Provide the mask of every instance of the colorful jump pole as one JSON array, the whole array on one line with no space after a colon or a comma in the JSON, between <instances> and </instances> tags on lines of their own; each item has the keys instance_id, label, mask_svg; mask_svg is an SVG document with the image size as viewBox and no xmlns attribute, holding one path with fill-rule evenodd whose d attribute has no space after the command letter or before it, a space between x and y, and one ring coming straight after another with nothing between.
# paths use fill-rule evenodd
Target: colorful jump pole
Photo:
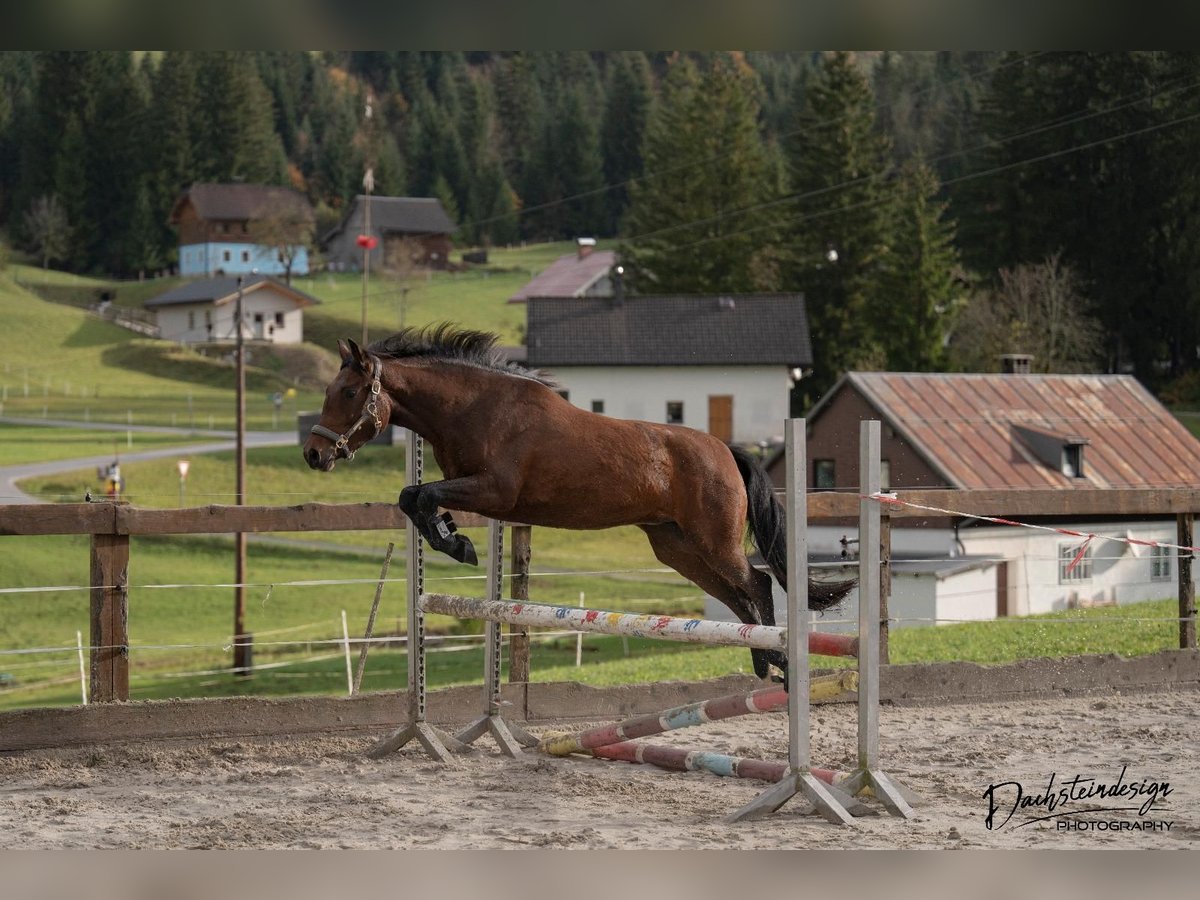
<instances>
[{"instance_id":1,"label":"colorful jump pole","mask_svg":"<svg viewBox=\"0 0 1200 900\"><path fill-rule=\"evenodd\" d=\"M635 636L684 642L747 647L787 651L787 628L665 616L613 612L540 604L478 599L446 594L431 593L421 596L422 611L464 618L503 622L508 624L597 633ZM855 636L814 632L809 635L808 649L813 653L836 656L857 656L858 640Z\"/></svg>"},{"instance_id":2,"label":"colorful jump pole","mask_svg":"<svg viewBox=\"0 0 1200 900\"><path fill-rule=\"evenodd\" d=\"M537 748L556 757L603 748L611 750L612 746L634 739L754 713L765 713L787 706L787 690L779 686L682 705L663 712L631 718L619 723L602 726L575 734L555 734L544 737ZM810 679L810 702L828 700L844 692L857 691L857 672L848 671Z\"/></svg>"},{"instance_id":3,"label":"colorful jump pole","mask_svg":"<svg viewBox=\"0 0 1200 900\"><path fill-rule=\"evenodd\" d=\"M590 753L597 758L652 765L674 771L703 771L721 776L758 780L775 783L781 780L788 771L787 763L738 757L705 750L696 750L630 742L591 748ZM812 767L810 772L828 785L834 785L837 777L844 774L828 769Z\"/></svg>"}]
</instances>

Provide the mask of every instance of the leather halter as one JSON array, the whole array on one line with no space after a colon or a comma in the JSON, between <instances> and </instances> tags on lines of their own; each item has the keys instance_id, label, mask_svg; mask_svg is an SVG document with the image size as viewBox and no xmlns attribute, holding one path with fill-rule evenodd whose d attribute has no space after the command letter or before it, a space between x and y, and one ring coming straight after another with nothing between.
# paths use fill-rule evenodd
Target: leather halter
<instances>
[{"instance_id":1,"label":"leather halter","mask_svg":"<svg viewBox=\"0 0 1200 900\"><path fill-rule=\"evenodd\" d=\"M382 367L378 359L372 357L371 361L374 372L374 376L370 388L370 394L357 421L344 433L340 435L328 428L319 424L313 425L310 432L334 442L334 459L344 458L352 462L356 451L349 450L348 444L351 437L368 421L372 421L375 427L374 437L381 433L384 425L379 414L378 401L381 390L380 374Z\"/></svg>"}]
</instances>

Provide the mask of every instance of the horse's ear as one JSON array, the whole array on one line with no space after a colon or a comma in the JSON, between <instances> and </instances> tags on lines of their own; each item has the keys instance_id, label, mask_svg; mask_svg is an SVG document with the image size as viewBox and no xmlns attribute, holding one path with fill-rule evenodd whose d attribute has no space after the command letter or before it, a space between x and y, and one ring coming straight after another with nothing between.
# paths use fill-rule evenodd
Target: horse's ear
<instances>
[{"instance_id":1,"label":"horse's ear","mask_svg":"<svg viewBox=\"0 0 1200 900\"><path fill-rule=\"evenodd\" d=\"M370 372L371 367L369 358L365 351L352 339L348 339L349 348L349 352L355 364L364 374Z\"/></svg>"},{"instance_id":2,"label":"horse's ear","mask_svg":"<svg viewBox=\"0 0 1200 900\"><path fill-rule=\"evenodd\" d=\"M337 342L337 348L341 358L344 363L350 359L352 354L350 349L345 340L338 339Z\"/></svg>"}]
</instances>

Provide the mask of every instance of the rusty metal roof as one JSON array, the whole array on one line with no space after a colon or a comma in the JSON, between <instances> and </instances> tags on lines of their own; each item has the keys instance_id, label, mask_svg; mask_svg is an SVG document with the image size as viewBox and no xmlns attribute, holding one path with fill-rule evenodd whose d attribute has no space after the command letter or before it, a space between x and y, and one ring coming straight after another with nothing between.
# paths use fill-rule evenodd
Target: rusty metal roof
<instances>
[{"instance_id":1,"label":"rusty metal roof","mask_svg":"<svg viewBox=\"0 0 1200 900\"><path fill-rule=\"evenodd\" d=\"M567 297L582 296L590 287L607 274L614 264L616 256L615 251L603 251L595 250L581 257L577 254L564 255L557 259L509 298L508 303L522 303L533 297Z\"/></svg>"},{"instance_id":2,"label":"rusty metal roof","mask_svg":"<svg viewBox=\"0 0 1200 900\"><path fill-rule=\"evenodd\" d=\"M848 373L809 414L813 420L840 389L851 386L919 453L952 485L963 489L1141 487L1194 487L1200 483L1200 442L1131 375L1031 375L886 373ZM1071 445L1082 448L1082 478L1065 474L1059 451Z\"/></svg>"}]
</instances>

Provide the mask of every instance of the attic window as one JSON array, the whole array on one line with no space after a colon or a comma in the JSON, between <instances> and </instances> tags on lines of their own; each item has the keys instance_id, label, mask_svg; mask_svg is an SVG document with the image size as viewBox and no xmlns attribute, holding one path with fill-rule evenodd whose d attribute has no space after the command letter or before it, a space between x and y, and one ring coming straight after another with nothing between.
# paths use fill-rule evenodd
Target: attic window
<instances>
[{"instance_id":1,"label":"attic window","mask_svg":"<svg viewBox=\"0 0 1200 900\"><path fill-rule=\"evenodd\" d=\"M1071 478L1084 478L1083 461L1083 445L1079 443L1067 443L1062 446L1062 461L1061 470L1064 475Z\"/></svg>"},{"instance_id":2,"label":"attic window","mask_svg":"<svg viewBox=\"0 0 1200 900\"><path fill-rule=\"evenodd\" d=\"M1014 437L1028 449L1037 461L1069 478L1082 479L1086 477L1084 462L1084 448L1089 442L1087 438L1075 435L1049 432L1014 424L1012 428Z\"/></svg>"}]
</instances>

